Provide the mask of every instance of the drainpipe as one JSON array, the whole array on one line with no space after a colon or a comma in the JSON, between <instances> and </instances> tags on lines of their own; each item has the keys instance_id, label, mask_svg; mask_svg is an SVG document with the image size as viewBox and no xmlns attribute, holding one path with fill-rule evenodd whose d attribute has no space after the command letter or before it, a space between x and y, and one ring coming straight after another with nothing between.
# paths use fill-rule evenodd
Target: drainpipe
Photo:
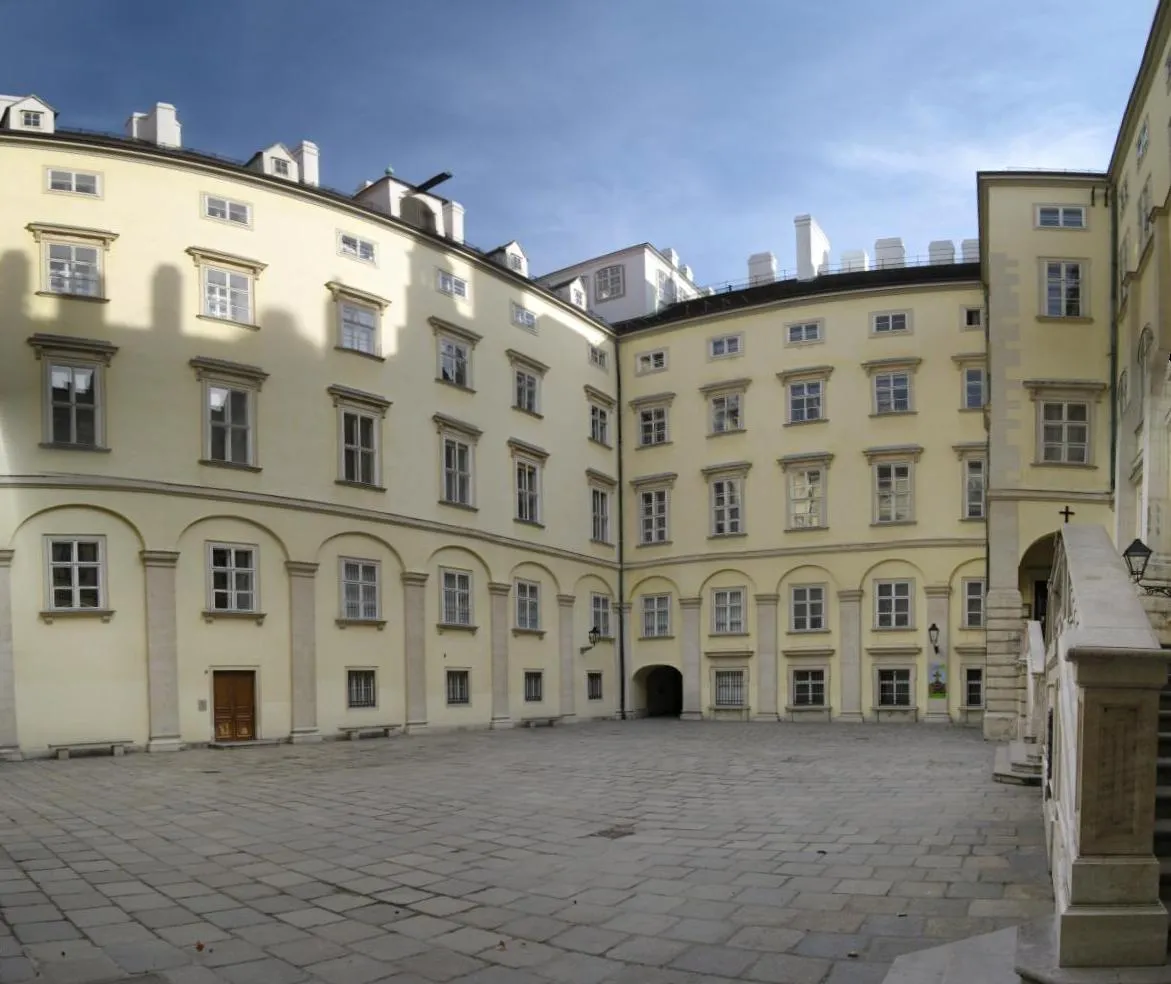
<instances>
[{"instance_id":1,"label":"drainpipe","mask_svg":"<svg viewBox=\"0 0 1171 984\"><path fill-rule=\"evenodd\" d=\"M1117 392L1118 362L1118 232L1115 211L1112 205L1111 189L1108 185L1104 193L1106 206L1110 214L1111 244L1111 273L1110 356L1110 379L1109 384L1111 424L1110 451L1110 492L1113 498L1116 492L1116 462L1118 451L1118 432L1119 418ZM1115 514L1117 514L1117 503L1115 503Z\"/></svg>"},{"instance_id":2,"label":"drainpipe","mask_svg":"<svg viewBox=\"0 0 1171 984\"><path fill-rule=\"evenodd\" d=\"M625 523L623 461L623 426L621 365L618 342L615 337L614 357L616 388L616 405L615 409L617 460L616 474L618 485L616 500L617 514L617 548L619 565L617 582L618 607L617 611L619 671L620 719L626 720L626 693L627 685L625 639L625 580L624 529Z\"/></svg>"},{"instance_id":3,"label":"drainpipe","mask_svg":"<svg viewBox=\"0 0 1171 984\"><path fill-rule=\"evenodd\" d=\"M995 384L992 369L991 318L990 290L986 281L982 286L983 301L985 315L984 319L985 351L987 355L987 368L986 377L987 393L986 397L987 407L985 421L986 432L985 519L984 523L985 535L985 574L984 581L986 594L991 585L990 570L990 508L987 491L991 486L993 471L992 465L991 412Z\"/></svg>"}]
</instances>

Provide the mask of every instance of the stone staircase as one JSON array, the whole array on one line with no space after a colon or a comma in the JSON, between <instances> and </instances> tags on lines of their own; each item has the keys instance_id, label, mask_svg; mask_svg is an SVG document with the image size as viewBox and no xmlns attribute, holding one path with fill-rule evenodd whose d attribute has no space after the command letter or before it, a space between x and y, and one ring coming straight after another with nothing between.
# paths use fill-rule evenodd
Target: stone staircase
<instances>
[{"instance_id":1,"label":"stone staircase","mask_svg":"<svg viewBox=\"0 0 1171 984\"><path fill-rule=\"evenodd\" d=\"M993 776L994 780L1001 783L1031 786L1041 786L1043 773L1041 746L1034 741L1014 740L998 746L995 753Z\"/></svg>"}]
</instances>

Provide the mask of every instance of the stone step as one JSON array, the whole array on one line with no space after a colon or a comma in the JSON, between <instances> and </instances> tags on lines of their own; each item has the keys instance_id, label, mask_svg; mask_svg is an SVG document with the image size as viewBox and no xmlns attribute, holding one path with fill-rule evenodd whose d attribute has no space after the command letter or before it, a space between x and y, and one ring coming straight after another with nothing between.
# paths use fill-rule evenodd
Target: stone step
<instances>
[{"instance_id":1,"label":"stone step","mask_svg":"<svg viewBox=\"0 0 1171 984\"><path fill-rule=\"evenodd\" d=\"M285 743L280 739L254 739L252 740L214 741L208 743L207 747L212 749L223 750L234 750L238 749L276 746Z\"/></svg>"},{"instance_id":2,"label":"stone step","mask_svg":"<svg viewBox=\"0 0 1171 984\"><path fill-rule=\"evenodd\" d=\"M1002 744L996 749L993 773L994 781L1009 784L1040 786L1042 781L1042 772L1031 763L1014 760L1010 744Z\"/></svg>"}]
</instances>

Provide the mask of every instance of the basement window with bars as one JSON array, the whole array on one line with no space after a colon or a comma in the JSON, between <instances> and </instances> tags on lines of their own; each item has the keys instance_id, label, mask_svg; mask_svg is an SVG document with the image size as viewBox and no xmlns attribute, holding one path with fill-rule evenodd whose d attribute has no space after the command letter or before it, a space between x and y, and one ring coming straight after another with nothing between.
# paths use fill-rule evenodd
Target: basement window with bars
<instances>
[{"instance_id":1,"label":"basement window with bars","mask_svg":"<svg viewBox=\"0 0 1171 984\"><path fill-rule=\"evenodd\" d=\"M746 706L745 693L745 672L741 670L717 670L714 674L714 705L718 708L742 708Z\"/></svg>"},{"instance_id":2,"label":"basement window with bars","mask_svg":"<svg viewBox=\"0 0 1171 984\"><path fill-rule=\"evenodd\" d=\"M376 671L367 669L347 671L347 706L352 709L376 707Z\"/></svg>"},{"instance_id":3,"label":"basement window with bars","mask_svg":"<svg viewBox=\"0 0 1171 984\"><path fill-rule=\"evenodd\" d=\"M543 701L543 673L539 671L526 671L524 675L524 698L526 703L538 703Z\"/></svg>"},{"instance_id":4,"label":"basement window with bars","mask_svg":"<svg viewBox=\"0 0 1171 984\"><path fill-rule=\"evenodd\" d=\"M470 705L470 670L446 670L446 701L448 705Z\"/></svg>"}]
</instances>

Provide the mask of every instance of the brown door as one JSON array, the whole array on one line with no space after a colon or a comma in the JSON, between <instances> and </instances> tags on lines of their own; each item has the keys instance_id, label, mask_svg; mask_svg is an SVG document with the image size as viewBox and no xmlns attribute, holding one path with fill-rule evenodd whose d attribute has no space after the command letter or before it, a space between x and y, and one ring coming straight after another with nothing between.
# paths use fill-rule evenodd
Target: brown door
<instances>
[{"instance_id":1,"label":"brown door","mask_svg":"<svg viewBox=\"0 0 1171 984\"><path fill-rule=\"evenodd\" d=\"M255 677L253 671L215 671L213 675L215 740L219 741L254 740L255 708Z\"/></svg>"}]
</instances>

